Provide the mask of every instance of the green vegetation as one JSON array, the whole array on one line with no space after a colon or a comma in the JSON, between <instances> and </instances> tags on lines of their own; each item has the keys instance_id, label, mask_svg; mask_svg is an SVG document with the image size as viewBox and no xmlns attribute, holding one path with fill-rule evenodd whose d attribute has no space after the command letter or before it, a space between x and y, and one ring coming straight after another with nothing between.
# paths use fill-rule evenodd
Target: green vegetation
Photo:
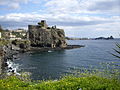
<instances>
[{"instance_id":1,"label":"green vegetation","mask_svg":"<svg viewBox=\"0 0 120 90\"><path fill-rule=\"evenodd\" d=\"M0 46L3 46L9 44L11 42L8 40L0 39Z\"/></svg>"},{"instance_id":2,"label":"green vegetation","mask_svg":"<svg viewBox=\"0 0 120 90\"><path fill-rule=\"evenodd\" d=\"M14 40L10 41L12 40L0 39L0 46L3 46L11 43L12 41L12 44L17 45L19 46L20 44L29 45L30 45L30 41L28 40Z\"/></svg>"},{"instance_id":3,"label":"green vegetation","mask_svg":"<svg viewBox=\"0 0 120 90\"><path fill-rule=\"evenodd\" d=\"M12 44L17 45L23 44L28 45L30 44L30 41L28 40L12 40Z\"/></svg>"},{"instance_id":4,"label":"green vegetation","mask_svg":"<svg viewBox=\"0 0 120 90\"><path fill-rule=\"evenodd\" d=\"M12 76L5 79L1 79L0 82L0 90L120 90L120 82L114 79L109 79L105 78L92 75L93 76L89 75L91 76L78 77L72 76L67 76L59 80L55 81L50 80L48 81L39 81L39 83L32 82L28 81L24 81L19 78L15 76Z\"/></svg>"}]
</instances>

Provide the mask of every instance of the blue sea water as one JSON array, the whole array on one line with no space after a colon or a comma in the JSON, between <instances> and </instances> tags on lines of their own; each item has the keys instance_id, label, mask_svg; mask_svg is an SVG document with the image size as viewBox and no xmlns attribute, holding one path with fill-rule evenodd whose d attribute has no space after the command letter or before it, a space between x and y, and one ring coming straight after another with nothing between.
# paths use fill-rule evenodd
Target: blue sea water
<instances>
[{"instance_id":1,"label":"blue sea water","mask_svg":"<svg viewBox=\"0 0 120 90\"><path fill-rule=\"evenodd\" d=\"M85 68L90 69L90 67L99 69L103 69L101 63L109 63L116 62L119 64L120 64L120 60L110 54L110 53L114 53L113 47L114 48L116 48L115 43L120 43L120 40L70 40L69 39L68 44L73 45L85 45L85 47L73 49L67 50L56 51L40 52L39 51L35 52L24 53L19 55L20 59L21 60L15 60L14 63L20 64L20 71L26 72L30 72L31 74L31 78L35 80L52 79L57 79L63 75L67 73L72 73L71 71L76 68L78 69Z\"/></svg>"}]
</instances>

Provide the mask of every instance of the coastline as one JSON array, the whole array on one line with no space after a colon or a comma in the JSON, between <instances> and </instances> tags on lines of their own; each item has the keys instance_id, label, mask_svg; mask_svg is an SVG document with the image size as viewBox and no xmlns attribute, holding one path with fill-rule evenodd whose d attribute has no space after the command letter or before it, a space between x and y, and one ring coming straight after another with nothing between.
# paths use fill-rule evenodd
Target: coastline
<instances>
[{"instance_id":1,"label":"coastline","mask_svg":"<svg viewBox=\"0 0 120 90\"><path fill-rule=\"evenodd\" d=\"M0 54L1 52L0 57L0 74L1 76L3 72L7 70L12 73L16 74L17 73L13 67L11 66L10 68L10 65L6 62L13 61L13 59L17 58L17 56L16 55L20 53L23 53L33 51L38 51L42 52L55 51L63 50L72 49L84 47L84 45L67 45L67 47L61 47L63 48L59 47L54 48L48 47L30 47L32 46L22 49L19 47L17 47L12 44L6 44L8 45L1 46Z\"/></svg>"}]
</instances>

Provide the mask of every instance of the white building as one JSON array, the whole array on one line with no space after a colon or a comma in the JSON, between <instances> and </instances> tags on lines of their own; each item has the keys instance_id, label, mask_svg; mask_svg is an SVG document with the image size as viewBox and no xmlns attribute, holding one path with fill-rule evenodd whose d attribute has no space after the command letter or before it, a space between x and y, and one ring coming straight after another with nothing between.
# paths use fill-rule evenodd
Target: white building
<instances>
[{"instance_id":1,"label":"white building","mask_svg":"<svg viewBox=\"0 0 120 90\"><path fill-rule=\"evenodd\" d=\"M14 36L11 32L9 37L11 38L15 38L16 36L15 34Z\"/></svg>"},{"instance_id":2,"label":"white building","mask_svg":"<svg viewBox=\"0 0 120 90\"><path fill-rule=\"evenodd\" d=\"M0 34L0 39L2 36L1 35L1 31Z\"/></svg>"},{"instance_id":3,"label":"white building","mask_svg":"<svg viewBox=\"0 0 120 90\"><path fill-rule=\"evenodd\" d=\"M16 38L12 37L12 38L9 39L11 40L21 40L21 38Z\"/></svg>"},{"instance_id":4,"label":"white building","mask_svg":"<svg viewBox=\"0 0 120 90\"><path fill-rule=\"evenodd\" d=\"M10 40L17 40L15 39L20 40L22 39L18 37L17 38L15 34L14 36L11 32L9 36Z\"/></svg>"}]
</instances>

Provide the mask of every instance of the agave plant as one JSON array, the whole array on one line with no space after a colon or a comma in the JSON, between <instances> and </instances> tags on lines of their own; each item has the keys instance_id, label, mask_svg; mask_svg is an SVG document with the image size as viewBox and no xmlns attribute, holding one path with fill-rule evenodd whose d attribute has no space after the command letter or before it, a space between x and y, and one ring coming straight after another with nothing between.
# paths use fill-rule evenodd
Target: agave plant
<instances>
[{"instance_id":1,"label":"agave plant","mask_svg":"<svg viewBox=\"0 0 120 90\"><path fill-rule=\"evenodd\" d=\"M112 55L118 58L120 58L120 44L116 43L116 47L118 48L114 49L113 50L117 53L115 54L112 53Z\"/></svg>"}]
</instances>

